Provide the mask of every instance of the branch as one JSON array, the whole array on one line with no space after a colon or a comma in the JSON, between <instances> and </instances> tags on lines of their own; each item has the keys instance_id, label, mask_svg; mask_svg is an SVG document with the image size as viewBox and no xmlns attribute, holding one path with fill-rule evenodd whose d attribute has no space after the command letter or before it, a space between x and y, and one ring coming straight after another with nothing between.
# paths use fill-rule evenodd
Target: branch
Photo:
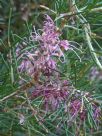
<instances>
[{"instance_id":1,"label":"branch","mask_svg":"<svg viewBox=\"0 0 102 136\"><path fill-rule=\"evenodd\" d=\"M12 93L7 96L6 96L1 99L0 98L0 103L12 97L25 90L26 89L27 89L33 85L33 84L34 83L30 82L28 83L27 83L19 88L18 90Z\"/></svg>"},{"instance_id":2,"label":"branch","mask_svg":"<svg viewBox=\"0 0 102 136\"><path fill-rule=\"evenodd\" d=\"M84 30L87 42L87 44L89 48L91 54L95 62L99 68L101 70L102 70L102 66L98 58L92 45L90 36L91 34L90 25L88 22L86 25L87 20L85 19L81 13L78 15L76 15L79 20L83 25ZM74 11L75 13L80 12L80 9L79 11L76 5L75 6L75 1L73 1L72 4L74 7Z\"/></svg>"}]
</instances>

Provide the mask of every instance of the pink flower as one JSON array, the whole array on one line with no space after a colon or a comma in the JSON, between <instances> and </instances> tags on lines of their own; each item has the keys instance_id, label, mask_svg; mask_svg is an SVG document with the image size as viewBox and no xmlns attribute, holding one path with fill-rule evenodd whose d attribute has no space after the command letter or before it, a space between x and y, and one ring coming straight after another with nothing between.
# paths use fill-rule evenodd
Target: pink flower
<instances>
[{"instance_id":1,"label":"pink flower","mask_svg":"<svg viewBox=\"0 0 102 136\"><path fill-rule=\"evenodd\" d=\"M52 69L56 69L56 63L53 59L49 59L51 60L48 60L47 65L48 63L48 67Z\"/></svg>"},{"instance_id":2,"label":"pink flower","mask_svg":"<svg viewBox=\"0 0 102 136\"><path fill-rule=\"evenodd\" d=\"M45 17L46 21L44 21L43 31L47 34L53 33L54 32L56 28L52 19L47 15Z\"/></svg>"},{"instance_id":3,"label":"pink flower","mask_svg":"<svg viewBox=\"0 0 102 136\"><path fill-rule=\"evenodd\" d=\"M76 112L76 115L79 111L81 107L81 103L80 100L76 99L74 101L73 99L70 105L70 110L72 115L74 115Z\"/></svg>"},{"instance_id":4,"label":"pink flower","mask_svg":"<svg viewBox=\"0 0 102 136\"><path fill-rule=\"evenodd\" d=\"M26 70L26 66L27 60L23 60L19 66L18 65L18 69L21 73L22 72Z\"/></svg>"},{"instance_id":5,"label":"pink flower","mask_svg":"<svg viewBox=\"0 0 102 136\"><path fill-rule=\"evenodd\" d=\"M38 48L36 50L34 49L29 50L29 51L30 52L26 51L22 54L21 52L21 56L19 58L22 60L18 68L20 72L25 72L32 76L36 76L34 75L41 72L45 75L48 76L52 75L54 69L56 69L57 63L58 62L53 59L54 56L58 58L62 63L61 59L62 57L64 61L63 62L65 61L65 57L63 51L63 49L67 51L69 48L70 50L69 44L67 40L60 40L60 33L58 32L53 20L47 15L46 16L46 20L44 21L44 25L42 30L42 34L37 33L34 26L34 31L31 33L30 38L31 40L35 42L37 41L38 43ZM20 54L20 49L22 49L22 46L21 48L17 47L16 53L18 57L18 54Z\"/></svg>"},{"instance_id":6,"label":"pink flower","mask_svg":"<svg viewBox=\"0 0 102 136\"><path fill-rule=\"evenodd\" d=\"M44 100L45 107L47 111L53 109L51 110L55 110L60 107L61 103L63 103L67 98L69 94L68 93L68 85L67 87L67 91L65 87L64 89L63 81L60 81L60 84L59 81L55 81L57 82L51 82L53 83L46 82L45 84L37 86L33 92L33 97L35 97L35 98L39 96L43 96Z\"/></svg>"},{"instance_id":7,"label":"pink flower","mask_svg":"<svg viewBox=\"0 0 102 136\"><path fill-rule=\"evenodd\" d=\"M97 122L100 121L100 117L102 116L102 112L100 108L95 105L93 105L93 116L94 118Z\"/></svg>"},{"instance_id":8,"label":"pink flower","mask_svg":"<svg viewBox=\"0 0 102 136\"><path fill-rule=\"evenodd\" d=\"M66 40L61 40L59 44L61 45L59 46L63 48L63 49L67 51L69 48L70 50L70 46L68 45L70 45L68 41Z\"/></svg>"},{"instance_id":9,"label":"pink flower","mask_svg":"<svg viewBox=\"0 0 102 136\"><path fill-rule=\"evenodd\" d=\"M83 109L83 111L79 113L79 116L82 121L84 121L85 120L87 116L87 112L86 109Z\"/></svg>"}]
</instances>

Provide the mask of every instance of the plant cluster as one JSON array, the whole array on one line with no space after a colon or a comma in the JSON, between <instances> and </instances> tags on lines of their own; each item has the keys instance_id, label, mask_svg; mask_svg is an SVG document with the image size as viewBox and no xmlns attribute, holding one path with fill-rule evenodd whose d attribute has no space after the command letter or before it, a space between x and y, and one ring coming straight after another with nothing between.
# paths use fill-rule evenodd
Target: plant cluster
<instances>
[{"instance_id":1,"label":"plant cluster","mask_svg":"<svg viewBox=\"0 0 102 136\"><path fill-rule=\"evenodd\" d=\"M35 29L31 32L30 36L30 40L35 43L37 44L37 48L32 48L31 50L27 51L27 50L22 53L21 52L24 47L21 50L21 48L18 43L18 45L16 51L17 58L20 63L18 67L18 70L20 74L24 73L29 76L35 81L33 90L29 99L34 100L32 99L42 98L42 104L41 108L45 111L46 111L46 114L50 114L55 111L63 107L63 114L68 114L69 117L65 118L68 126L70 122L72 122L76 120L78 126L78 120L85 121L90 115L89 116L89 111L87 107L91 108L92 116L91 114L92 119L95 123L96 124L100 124L101 122L101 110L98 104L92 99L90 94L86 92L82 92L79 90L75 89L75 87L70 84L70 80L68 79L65 80L61 79L61 75L60 71L58 67L58 63L60 60L62 64L66 63L65 52L63 51L66 51L73 50L74 46L70 45L68 41L69 40L60 40L61 34L57 29L58 29L55 25L52 19L47 15L46 14L43 29L38 33ZM57 118L59 119L59 115ZM42 119L43 121L43 116Z\"/></svg>"}]
</instances>

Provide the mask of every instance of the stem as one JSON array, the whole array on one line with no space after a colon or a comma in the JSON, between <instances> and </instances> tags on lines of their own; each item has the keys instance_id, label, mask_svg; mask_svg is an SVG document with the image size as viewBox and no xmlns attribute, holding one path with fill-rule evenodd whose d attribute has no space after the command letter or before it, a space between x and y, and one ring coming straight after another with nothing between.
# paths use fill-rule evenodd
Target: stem
<instances>
[{"instance_id":1,"label":"stem","mask_svg":"<svg viewBox=\"0 0 102 136\"><path fill-rule=\"evenodd\" d=\"M26 89L30 88L33 84L31 81L30 83L28 83L22 86L16 91L7 96L6 96L1 99L0 98L0 102L2 102L12 97L25 90Z\"/></svg>"},{"instance_id":2,"label":"stem","mask_svg":"<svg viewBox=\"0 0 102 136\"><path fill-rule=\"evenodd\" d=\"M83 27L84 27L84 31L86 36L87 44L90 50L90 52L95 62L99 68L101 70L102 70L102 66L99 60L98 59L98 58L92 45L90 36L91 34L90 26L88 22L86 25L87 20L85 19L81 13L78 15L77 16L78 20L79 19L82 24L84 24ZM75 1L72 0L72 4L74 7L75 12L74 10L75 14L76 12L80 12L75 4ZM90 34L90 35L89 36L89 34Z\"/></svg>"},{"instance_id":3,"label":"stem","mask_svg":"<svg viewBox=\"0 0 102 136\"><path fill-rule=\"evenodd\" d=\"M12 64L12 53L11 49L10 36L10 26L11 20L12 8L10 8L9 18L8 27L8 45L10 49L10 54L9 52L10 57L10 61L11 69L10 67L11 74L10 72L11 76L11 81L13 85L14 81L14 72Z\"/></svg>"},{"instance_id":4,"label":"stem","mask_svg":"<svg viewBox=\"0 0 102 136\"><path fill-rule=\"evenodd\" d=\"M85 33L88 46L89 46L90 52L92 54L93 58L95 61L97 65L100 69L101 70L102 70L102 66L98 59L94 49L91 42L91 39L88 33L88 29L87 29L86 25L84 25L84 29Z\"/></svg>"}]
</instances>

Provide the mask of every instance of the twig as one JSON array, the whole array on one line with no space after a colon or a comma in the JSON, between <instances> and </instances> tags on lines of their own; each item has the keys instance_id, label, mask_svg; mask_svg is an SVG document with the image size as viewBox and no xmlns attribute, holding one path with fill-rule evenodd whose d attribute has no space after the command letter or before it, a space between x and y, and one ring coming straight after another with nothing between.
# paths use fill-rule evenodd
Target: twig
<instances>
[{"instance_id":1,"label":"twig","mask_svg":"<svg viewBox=\"0 0 102 136\"><path fill-rule=\"evenodd\" d=\"M98 12L102 11L102 7L98 7L98 8L91 9L91 12Z\"/></svg>"},{"instance_id":2,"label":"twig","mask_svg":"<svg viewBox=\"0 0 102 136\"><path fill-rule=\"evenodd\" d=\"M0 102L2 102L14 96L20 92L20 90L16 90L18 91L11 93L10 95L3 97L5 98L0 99Z\"/></svg>"},{"instance_id":3,"label":"twig","mask_svg":"<svg viewBox=\"0 0 102 136\"><path fill-rule=\"evenodd\" d=\"M6 96L1 99L0 98L0 102L2 102L12 97L25 90L26 89L27 89L33 85L33 83L31 82L28 83L22 86L16 91L7 96Z\"/></svg>"},{"instance_id":4,"label":"twig","mask_svg":"<svg viewBox=\"0 0 102 136\"><path fill-rule=\"evenodd\" d=\"M53 10L43 5L40 5L39 7L47 10L52 12L52 13L56 14L58 13Z\"/></svg>"},{"instance_id":5,"label":"twig","mask_svg":"<svg viewBox=\"0 0 102 136\"><path fill-rule=\"evenodd\" d=\"M29 108L32 110L34 115L36 119L39 124L40 125L41 125L44 130L48 133L48 130L43 124L37 117L38 115L38 117L42 118L37 114L37 109L33 109L35 108L32 106L27 93L25 89L25 94L28 104ZM36 116L36 115L37 115L37 116Z\"/></svg>"},{"instance_id":6,"label":"twig","mask_svg":"<svg viewBox=\"0 0 102 136\"><path fill-rule=\"evenodd\" d=\"M11 68L10 73L11 71L11 81L13 85L14 81L14 73L12 64L13 62L11 49L10 36L10 26L11 20L12 8L10 8L9 18L8 27L8 45L10 49L9 58L10 56L10 63L11 67L9 68Z\"/></svg>"},{"instance_id":7,"label":"twig","mask_svg":"<svg viewBox=\"0 0 102 136\"><path fill-rule=\"evenodd\" d=\"M84 12L82 9L79 9L77 12L73 13L74 12L63 13L59 15L60 16L56 18L55 21L59 19L64 17L76 15L80 14ZM102 7L98 8L95 8L90 10L89 12L97 12L102 11Z\"/></svg>"}]
</instances>

